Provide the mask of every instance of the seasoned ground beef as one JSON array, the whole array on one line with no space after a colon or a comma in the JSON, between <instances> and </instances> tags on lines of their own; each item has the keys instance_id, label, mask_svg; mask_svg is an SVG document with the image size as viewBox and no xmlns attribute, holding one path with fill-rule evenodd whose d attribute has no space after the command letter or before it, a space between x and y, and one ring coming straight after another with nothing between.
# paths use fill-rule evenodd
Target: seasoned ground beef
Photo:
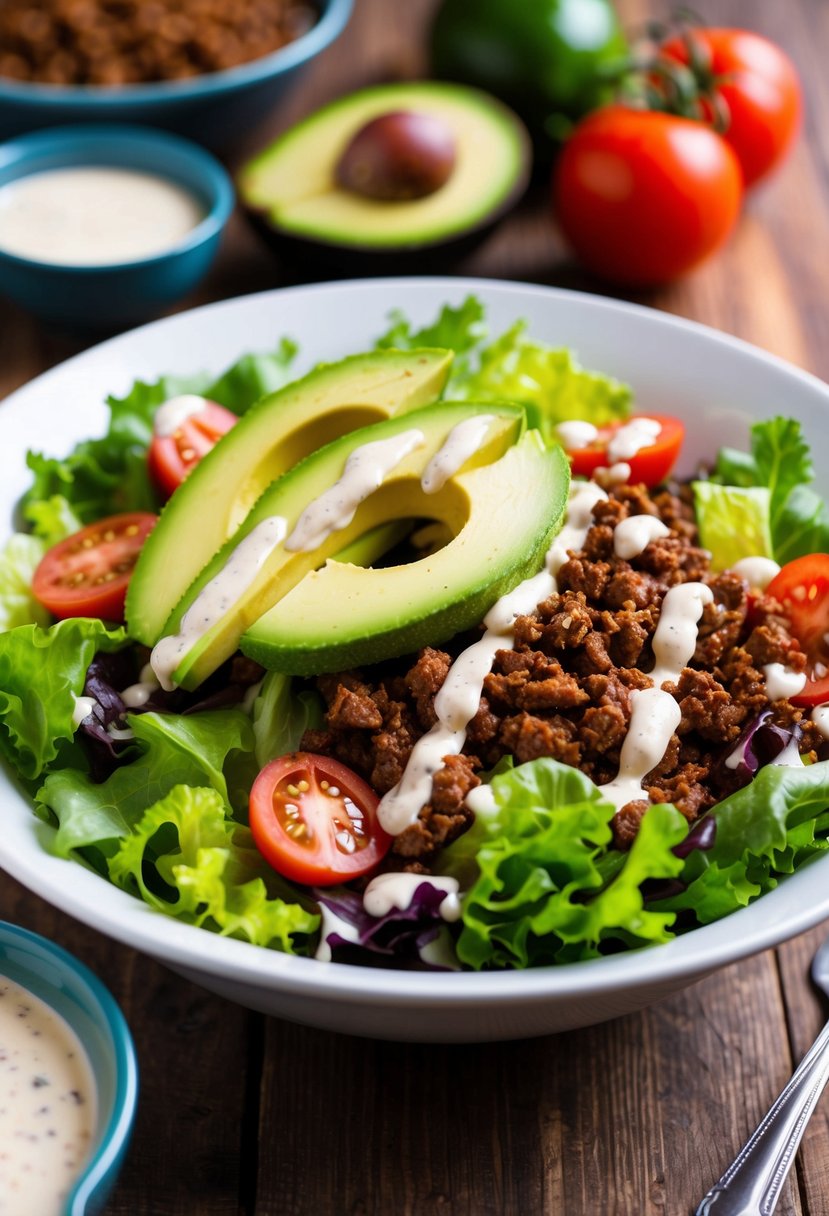
<instances>
[{"instance_id":1,"label":"seasoned ground beef","mask_svg":"<svg viewBox=\"0 0 829 1216\"><path fill-rule=\"evenodd\" d=\"M624 805L612 820L617 847L629 847L650 802L673 802L690 822L740 785L741 777L723 763L744 729L769 704L763 667L772 662L803 671L807 659L790 635L776 603L767 597L753 597L749 612L748 584L733 573L712 573L707 552L699 547L692 509L683 492L661 491L652 498L644 487L622 485L593 508L593 523L579 552L571 552L557 575L558 592L515 623L515 647L497 652L461 756L449 756L433 779L432 797L414 825L394 840L391 865L427 865L437 850L461 834L472 822L465 795L479 782L476 772L491 768L506 754L520 763L545 756L578 767L600 785L616 776L631 714L631 691L651 687L652 641L667 590L684 582L703 581L714 593L700 620L695 655L675 685L665 685L679 703L681 719L661 761L642 782L647 797ZM358 770L381 795L398 783L415 741L435 723L434 699L456 654L473 638L457 639L445 650L427 647L412 661L321 678L318 685L327 705L325 730L306 732L302 748L332 755ZM615 556L614 529L624 518L639 514L657 515L671 530L629 561ZM819 742L813 725L785 700L771 706L773 720L784 726L801 723L803 753L812 753Z\"/></svg>"}]
</instances>

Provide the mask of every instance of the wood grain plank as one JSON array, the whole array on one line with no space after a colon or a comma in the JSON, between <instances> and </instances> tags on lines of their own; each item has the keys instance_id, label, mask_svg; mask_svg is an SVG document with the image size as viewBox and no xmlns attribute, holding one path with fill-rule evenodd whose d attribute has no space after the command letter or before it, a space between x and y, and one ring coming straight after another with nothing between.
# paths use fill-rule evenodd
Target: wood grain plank
<instances>
[{"instance_id":1,"label":"wood grain plank","mask_svg":"<svg viewBox=\"0 0 829 1216\"><path fill-rule=\"evenodd\" d=\"M709 979L649 1011L594 1028L541 1040L467 1047L401 1045L365 1042L269 1021L262 1085L258 1212L303 1216L358 1213L362 1216L495 1216L499 1213L565 1213L570 1216L652 1216L690 1212L730 1158L736 1130L754 1126L790 1072L778 980L771 952ZM796 1190L789 1183L777 1209L781 1216L801 1213ZM269 1134L282 1118L280 1136Z\"/></svg>"}]
</instances>

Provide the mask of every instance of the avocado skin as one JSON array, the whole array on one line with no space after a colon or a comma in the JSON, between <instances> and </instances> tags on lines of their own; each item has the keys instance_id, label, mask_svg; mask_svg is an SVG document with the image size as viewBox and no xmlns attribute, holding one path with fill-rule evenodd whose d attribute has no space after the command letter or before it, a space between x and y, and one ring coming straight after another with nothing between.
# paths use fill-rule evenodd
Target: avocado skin
<instances>
[{"instance_id":1,"label":"avocado skin","mask_svg":"<svg viewBox=\"0 0 829 1216\"><path fill-rule=\"evenodd\" d=\"M570 477L569 461L561 448L544 449L537 432L529 432L499 460L485 469L493 476L516 480L516 470L509 468L529 446L535 449L536 484L532 483L533 463L521 470L520 484L525 487L533 512L547 521L526 539L527 547L521 552L513 552L497 563L493 574L479 572L473 588L459 580L460 571L450 566L443 574L457 581L457 596L452 602L416 615L411 621L401 623L400 614L384 629L373 628L367 635L326 640L317 635L308 639L307 647L296 633L289 638L270 635L269 613L240 638L241 651L267 668L301 676L311 676L372 664L413 652L426 645L440 645L457 634L477 626L497 600L527 578L539 572L552 539L560 529L565 517ZM290 592L282 605L275 605L296 618L302 606L292 604ZM318 587L318 593L331 595L331 588ZM540 491L547 494L546 502L535 496ZM339 599L331 615L342 611ZM493 530L497 528L498 519L491 520Z\"/></svg>"},{"instance_id":2,"label":"avocado skin","mask_svg":"<svg viewBox=\"0 0 829 1216\"><path fill-rule=\"evenodd\" d=\"M320 238L312 239L285 232L275 227L260 210L244 206L244 213L252 228L282 261L289 276L300 282L357 277L445 273L448 264L457 263L472 253L488 239L504 218L522 200L528 184L523 178L500 208L478 225L443 241L386 249L343 245Z\"/></svg>"}]
</instances>

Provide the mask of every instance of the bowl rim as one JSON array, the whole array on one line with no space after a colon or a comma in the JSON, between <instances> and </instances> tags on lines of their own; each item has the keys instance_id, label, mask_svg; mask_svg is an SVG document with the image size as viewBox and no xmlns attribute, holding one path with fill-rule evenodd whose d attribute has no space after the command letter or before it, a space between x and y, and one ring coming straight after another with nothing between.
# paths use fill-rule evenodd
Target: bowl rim
<instances>
[{"instance_id":1,"label":"bowl rim","mask_svg":"<svg viewBox=\"0 0 829 1216\"><path fill-rule=\"evenodd\" d=\"M347 964L321 965L316 959L284 954L207 932L157 912L124 891L107 884L107 935L135 949L141 950L199 982L200 974L227 981L228 991L236 985L260 990L264 983L289 996L334 1001L343 1006L360 1006L368 1000L384 1007L423 1010L441 1006L468 1010L488 1000L502 1007L542 1005L558 998L590 999L649 983L697 978L802 933L829 916L829 893L824 882L816 885L821 899L787 908L783 926L771 910L779 910L787 892L826 859L820 857L747 908L662 945L576 963L512 971L445 973L366 968ZM398 306L411 307L416 302L401 296L422 293L432 304L476 292L514 298L517 311L528 308L532 298L554 300L569 310L595 309L621 321L630 314L664 334L679 331L695 343L702 341L746 358L773 377L795 381L829 412L829 386L816 376L744 340L701 323L642 305L589 293L506 280L452 276L405 276L347 280L276 289L212 303L150 323L81 353L36 378L41 389L53 383L63 368L110 354L117 363L117 344L163 325L185 324L195 316L229 313L238 308L267 311L269 302L339 295L350 309L360 312L360 293L396 297ZM44 883L43 857L49 843L39 835L37 852L22 856L10 852L10 838L0 838L0 866L42 897L92 927L100 927L100 907L83 892L89 883L106 881L77 861L50 860L81 870L77 880L68 884L51 875ZM735 915L745 927L739 942L718 940ZM30 836L45 830L29 809L25 830ZM6 399L27 397L32 381ZM759 906L769 910L764 918L751 915Z\"/></svg>"},{"instance_id":2,"label":"bowl rim","mask_svg":"<svg viewBox=\"0 0 829 1216\"><path fill-rule=\"evenodd\" d=\"M75 981L80 983L83 996L90 1005L94 1007L109 1030L113 1051L116 1083L112 1111L106 1125L99 1134L97 1148L74 1183L66 1204L67 1216L84 1216L88 1200L117 1167L132 1130L138 1098L138 1071L135 1045L125 1016L110 991L90 968L69 951L41 934L4 920L0 920L0 945L10 944L30 957L45 957L61 970L71 972ZM41 997L45 1004L49 1005L48 998Z\"/></svg>"},{"instance_id":3,"label":"bowl rim","mask_svg":"<svg viewBox=\"0 0 829 1216\"><path fill-rule=\"evenodd\" d=\"M318 0L321 16L305 33L276 51L237 66L180 80L146 82L121 86L83 85L64 85L22 81L0 77L0 101L14 101L45 109L69 105L92 111L102 107L122 109L138 104L164 106L178 101L193 100L235 92L289 72L319 54L342 33L351 15L354 0Z\"/></svg>"},{"instance_id":4,"label":"bowl rim","mask_svg":"<svg viewBox=\"0 0 829 1216\"><path fill-rule=\"evenodd\" d=\"M199 222L172 245L150 256L102 263L55 262L28 257L0 248L0 261L16 267L85 276L123 272L138 268L151 268L190 251L219 236L229 220L235 205L235 191L230 176L218 159L204 147L180 135L139 124L119 124L102 122L43 128L17 136L0 144L0 175L7 169L23 169L0 183L0 190L39 172L60 171L65 168L108 167L130 170L170 181L174 180L167 167L173 158L188 165L203 186L208 202L208 211ZM63 153L72 159L65 165L26 172L24 167L51 153ZM152 153L157 163L153 168L137 168L129 162L128 148L142 146Z\"/></svg>"}]
</instances>

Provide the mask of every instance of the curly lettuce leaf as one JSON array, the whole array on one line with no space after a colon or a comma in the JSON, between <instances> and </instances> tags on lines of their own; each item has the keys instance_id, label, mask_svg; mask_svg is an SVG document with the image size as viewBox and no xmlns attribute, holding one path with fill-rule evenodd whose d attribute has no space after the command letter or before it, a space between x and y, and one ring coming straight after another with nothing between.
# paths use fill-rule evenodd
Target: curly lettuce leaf
<instances>
[{"instance_id":1,"label":"curly lettuce leaf","mask_svg":"<svg viewBox=\"0 0 829 1216\"><path fill-rule=\"evenodd\" d=\"M610 377L582 369L570 351L533 341L526 334L526 322L520 320L499 337L488 343L484 305L471 295L459 306L444 305L435 323L415 331L402 312L392 313L392 326L378 341L376 346L410 349L420 346L437 346L454 350L456 357L444 394L445 399L481 401L506 400L525 405L530 426L538 428L547 443L557 442L555 426L564 420L585 419L599 425L626 418L630 411L632 390Z\"/></svg>"},{"instance_id":2,"label":"curly lettuce leaf","mask_svg":"<svg viewBox=\"0 0 829 1216\"><path fill-rule=\"evenodd\" d=\"M107 854L111 842L127 836L149 807L166 796L175 785L202 786L215 790L225 805L231 805L226 770L237 752L253 752L253 734L249 719L242 711L234 709L205 711L184 716L152 712L128 716L138 755L117 769L103 783L94 783L84 772L68 768L48 775L36 795L37 805L52 813L58 824L54 847L58 855L67 856L74 850L93 846Z\"/></svg>"},{"instance_id":3,"label":"curly lettuce leaf","mask_svg":"<svg viewBox=\"0 0 829 1216\"><path fill-rule=\"evenodd\" d=\"M686 889L657 905L662 910L690 912L700 924L714 921L745 905L776 886L781 876L791 873L829 847L829 760L809 765L797 766L765 765L749 784L722 801L709 814L717 824L714 845L706 850L690 852L680 876Z\"/></svg>"},{"instance_id":4,"label":"curly lettuce leaf","mask_svg":"<svg viewBox=\"0 0 829 1216\"><path fill-rule=\"evenodd\" d=\"M467 369L471 354L486 338L485 310L481 301L471 294L458 306L444 305L434 323L416 330L401 310L395 310L390 314L391 326L375 343L376 349L389 349L409 350L423 347L449 349L455 352L454 371L457 375ZM451 399L455 395L447 389L444 395Z\"/></svg>"},{"instance_id":5,"label":"curly lettuce leaf","mask_svg":"<svg viewBox=\"0 0 829 1216\"><path fill-rule=\"evenodd\" d=\"M41 606L32 594L31 584L34 573L46 549L46 545L36 537L21 532L12 535L0 553L0 633L25 625L38 625L46 627L51 619L49 612Z\"/></svg>"},{"instance_id":6,"label":"curly lettuce leaf","mask_svg":"<svg viewBox=\"0 0 829 1216\"><path fill-rule=\"evenodd\" d=\"M296 949L295 936L308 937L317 930L320 918L290 898L289 890L266 864L253 846L249 831L229 819L224 800L216 789L179 784L147 809L121 840L107 863L108 876L118 886L140 896L155 909L192 924L259 945L293 953ZM276 894L276 888L284 885L288 900Z\"/></svg>"},{"instance_id":7,"label":"curly lettuce leaf","mask_svg":"<svg viewBox=\"0 0 829 1216\"><path fill-rule=\"evenodd\" d=\"M274 352L262 355L245 355L217 379L206 372L188 377L166 376L153 383L137 382L125 398L109 397L110 421L106 436L81 442L62 460L31 451L26 460L35 477L23 503L24 516L34 523L40 502L61 495L83 525L119 511L157 510L160 501L147 471L146 452L152 437L155 411L162 403L179 394L193 393L213 399L240 415L266 392L273 391L288 381L297 346L284 338Z\"/></svg>"},{"instance_id":8,"label":"curly lettuce leaf","mask_svg":"<svg viewBox=\"0 0 829 1216\"><path fill-rule=\"evenodd\" d=\"M600 790L580 771L547 758L525 764L493 778L494 813L479 816L473 829L478 840L457 842L461 846L453 860L454 844L446 850L449 873L455 861L468 862L470 845L477 845L475 860L478 876L463 897L462 928L457 946L458 957L471 967L522 967L596 957L604 943L639 945L669 941L674 915L646 907L640 886L646 879L674 877L684 865L671 851L687 832L686 820L671 806L651 806L630 852L618 855L610 879L600 860L611 852L613 806L603 798Z\"/></svg>"},{"instance_id":9,"label":"curly lettuce leaf","mask_svg":"<svg viewBox=\"0 0 829 1216\"><path fill-rule=\"evenodd\" d=\"M519 321L503 334L478 352L477 364L454 369L445 392L447 398L470 400L507 400L525 405L530 426L538 428L547 443L558 442L555 430L557 424L565 420L585 419L599 426L625 418L629 415L632 396L630 388L607 376L582 369L571 351L533 341L526 335L526 322Z\"/></svg>"},{"instance_id":10,"label":"curly lettuce leaf","mask_svg":"<svg viewBox=\"0 0 829 1216\"><path fill-rule=\"evenodd\" d=\"M113 651L127 643L124 629L110 630L98 619L71 618L45 629L37 624L22 625L0 634L0 750L25 779L34 780L55 763L73 762L65 753L65 744L73 742L76 728L73 720L76 698L82 694L88 667L96 651Z\"/></svg>"},{"instance_id":11,"label":"curly lettuce leaf","mask_svg":"<svg viewBox=\"0 0 829 1216\"><path fill-rule=\"evenodd\" d=\"M814 465L799 422L791 418L777 417L769 421L757 423L751 428L750 453L727 448L721 449L712 476L717 482L740 487L760 486L768 488L770 495L769 521L774 559L782 564L809 553L829 551L829 506L812 487L815 476Z\"/></svg>"}]
</instances>

